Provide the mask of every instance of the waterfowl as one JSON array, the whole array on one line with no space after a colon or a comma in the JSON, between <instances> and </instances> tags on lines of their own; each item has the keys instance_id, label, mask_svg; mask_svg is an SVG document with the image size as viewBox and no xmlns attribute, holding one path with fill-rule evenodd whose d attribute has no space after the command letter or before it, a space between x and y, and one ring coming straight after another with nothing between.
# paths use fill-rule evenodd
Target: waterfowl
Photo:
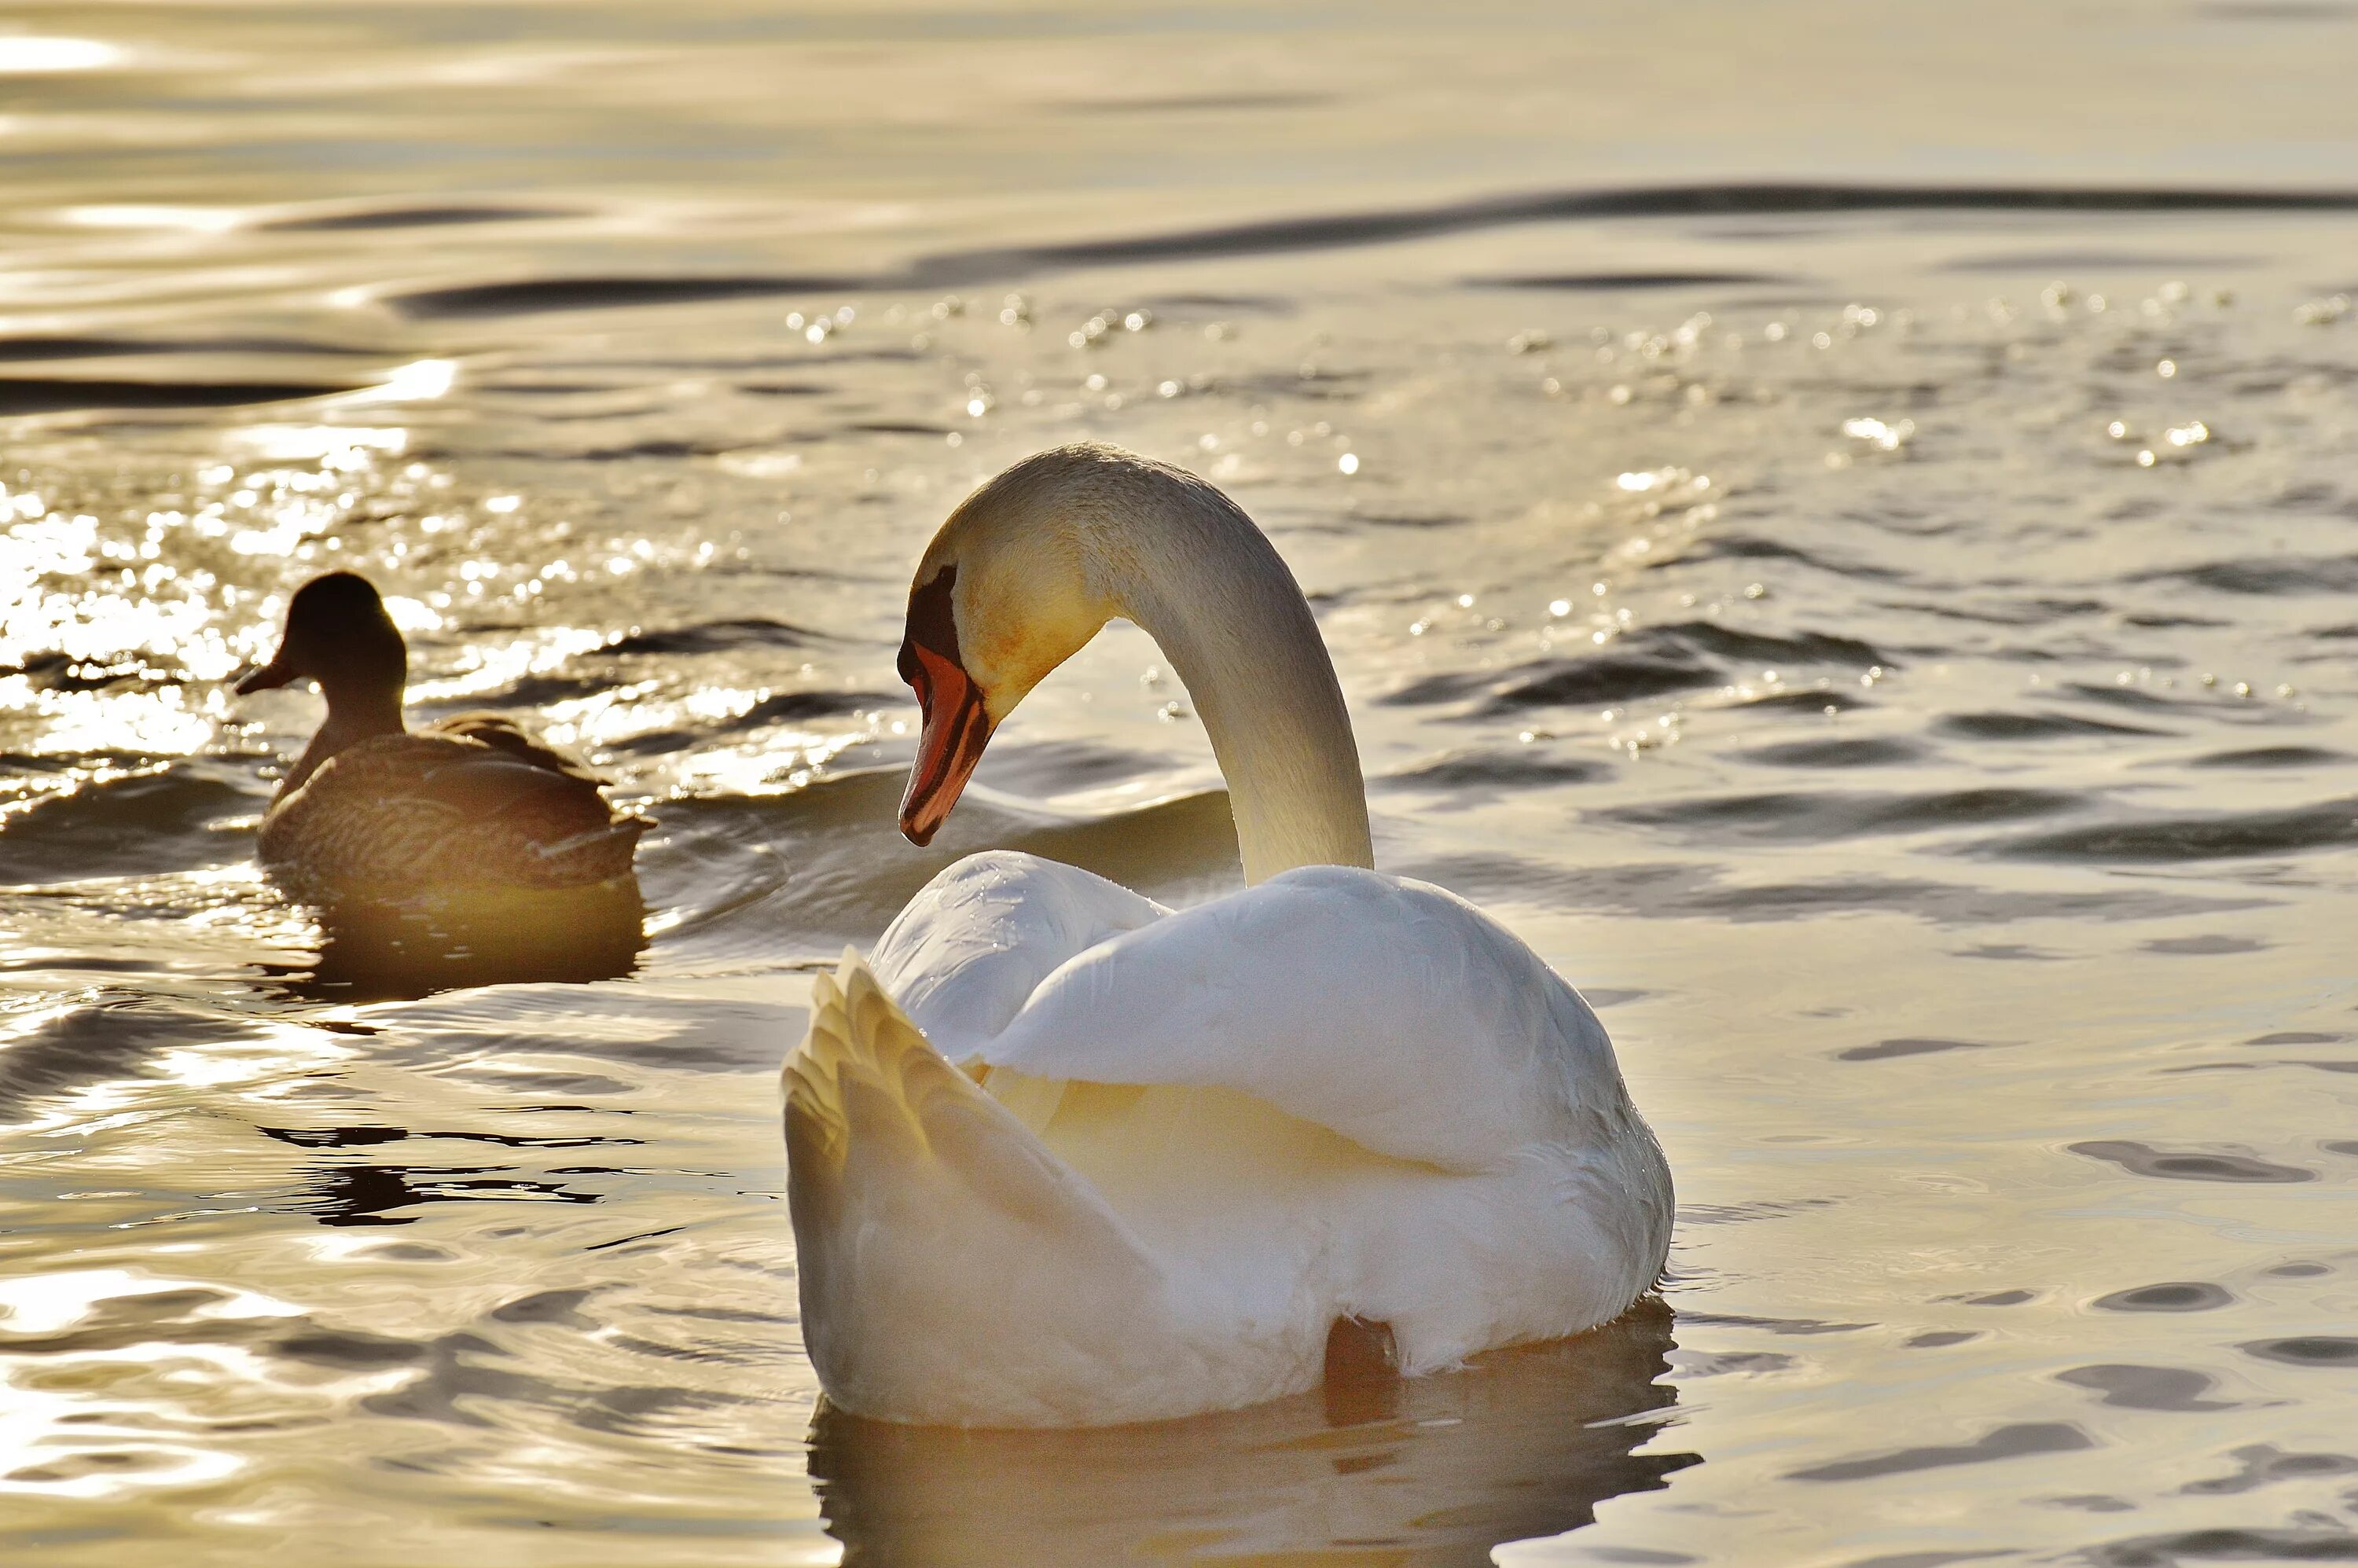
<instances>
[{"instance_id":1,"label":"waterfowl","mask_svg":"<svg viewBox=\"0 0 2358 1568\"><path fill-rule=\"evenodd\" d=\"M327 902L593 887L630 879L635 844L649 819L614 812L600 795L599 776L498 713L463 713L410 731L403 719L406 647L374 587L361 576L341 570L312 579L292 596L281 644L274 658L236 683L240 696L315 679L329 704L326 719L281 784L261 826L259 859L297 896Z\"/></svg>"},{"instance_id":2,"label":"waterfowl","mask_svg":"<svg viewBox=\"0 0 2358 1568\"><path fill-rule=\"evenodd\" d=\"M1579 994L1509 930L1443 888L1375 871L1363 782L1344 698L1309 607L1275 548L1225 493L1175 468L1087 444L1034 455L976 491L946 520L916 568L900 664L924 714L900 827L922 846L946 819L995 728L1035 684L1118 616L1150 633L1189 692L1228 782L1247 886L1176 912L1083 871L1019 853L984 852L951 864L906 906L866 960L854 952L815 983L808 1032L784 1066L788 1180L805 1340L830 1403L856 1414L910 1423L1077 1427L1235 1409L1311 1389L1344 1364L1429 1373L1493 1346L1564 1336L1617 1318L1657 1281L1666 1254L1673 1196L1666 1160L1627 1093L1608 1037Z\"/></svg>"}]
</instances>

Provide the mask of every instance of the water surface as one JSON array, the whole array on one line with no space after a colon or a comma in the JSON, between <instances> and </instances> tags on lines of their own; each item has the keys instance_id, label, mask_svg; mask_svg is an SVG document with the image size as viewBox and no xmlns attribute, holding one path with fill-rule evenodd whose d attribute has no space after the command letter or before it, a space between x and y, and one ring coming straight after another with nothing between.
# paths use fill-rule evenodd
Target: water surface
<instances>
[{"instance_id":1,"label":"water surface","mask_svg":"<svg viewBox=\"0 0 2358 1568\"><path fill-rule=\"evenodd\" d=\"M0 1547L43 1565L249 1562L321 1549L357 1563L1575 1563L2185 1564L2358 1555L2358 532L2348 6L1599 7L1546 21L1521 8L656 6L65 5L13 11L0 140ZM816 966L873 936L935 869L992 843L1056 855L1182 903L1236 885L1234 841L1203 734L1150 643L1117 627L1025 703L934 849L892 830L914 713L891 666L911 561L957 497L1022 453L1081 436L1120 441L1214 478L1266 525L1314 598L1359 728L1382 862L1482 901L1588 992L1678 1173L1681 1217L1663 1295L1613 1329L1424 1381L1108 1436L906 1433L822 1414L800 1346L774 1083ZM254 827L317 698L227 695L301 579L334 565L375 577L412 638L416 712L513 708L593 755L658 822L641 855L647 931L571 967L414 945L425 972L276 897L251 865Z\"/></svg>"}]
</instances>

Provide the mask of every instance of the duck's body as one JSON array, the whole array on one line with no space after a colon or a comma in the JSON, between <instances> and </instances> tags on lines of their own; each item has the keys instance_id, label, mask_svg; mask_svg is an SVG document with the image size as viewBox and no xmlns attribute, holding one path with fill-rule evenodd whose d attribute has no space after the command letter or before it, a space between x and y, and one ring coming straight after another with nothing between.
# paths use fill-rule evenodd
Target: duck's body
<instances>
[{"instance_id":1,"label":"duck's body","mask_svg":"<svg viewBox=\"0 0 2358 1568\"><path fill-rule=\"evenodd\" d=\"M499 714L460 714L410 731L400 709L406 653L370 584L341 572L307 583L290 605L287 638L276 659L239 684L241 693L316 677L329 701L329 716L281 784L261 825L261 862L297 896L326 902L578 889L626 881L645 818L615 813L602 797L597 774Z\"/></svg>"},{"instance_id":2,"label":"duck's body","mask_svg":"<svg viewBox=\"0 0 2358 1568\"><path fill-rule=\"evenodd\" d=\"M500 889L550 891L613 882L631 877L635 844L647 821L612 812L593 778L568 763L551 765L492 739L502 729L525 741L510 721L493 715L468 715L408 732L369 737L343 749L273 803L261 827L261 861L304 896L389 898Z\"/></svg>"},{"instance_id":3,"label":"duck's body","mask_svg":"<svg viewBox=\"0 0 2358 1568\"><path fill-rule=\"evenodd\" d=\"M873 954L817 982L810 1033L786 1065L789 1174L806 1343L831 1400L856 1414L972 1426L1104 1424L1224 1410L1300 1391L1320 1381L1338 1324L1365 1327L1405 1373L1430 1371L1496 1346L1572 1334L1614 1318L1656 1281L1667 1249L1671 1196L1666 1162L1625 1091L1608 1039L1580 997L1505 928L1443 889L1376 872L1347 716L1301 593L1258 531L1216 490L1129 455L1087 447L1036 457L976 494L946 526L919 572L904 661L925 700L926 727L903 826L922 841L940 820L999 716L1113 612L1153 633L1188 686L1228 777L1250 887L1177 914L1081 871L1019 854L974 855L946 870L903 911ZM1050 630L1029 649L1002 624L1020 597L993 557L1022 551Z\"/></svg>"}]
</instances>

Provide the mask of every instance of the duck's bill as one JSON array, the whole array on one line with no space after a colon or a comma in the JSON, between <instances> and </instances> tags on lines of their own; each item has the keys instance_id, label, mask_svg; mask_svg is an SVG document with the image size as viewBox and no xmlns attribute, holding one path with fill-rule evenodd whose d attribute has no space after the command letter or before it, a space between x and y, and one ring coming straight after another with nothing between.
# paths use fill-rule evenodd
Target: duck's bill
<instances>
[{"instance_id":1,"label":"duck's bill","mask_svg":"<svg viewBox=\"0 0 2358 1568\"><path fill-rule=\"evenodd\" d=\"M981 692L959 665L931 649L915 646L920 677L915 681L923 715L917 755L899 815L900 828L911 843L926 846L951 812L984 752L994 727Z\"/></svg>"},{"instance_id":2,"label":"duck's bill","mask_svg":"<svg viewBox=\"0 0 2358 1568\"><path fill-rule=\"evenodd\" d=\"M298 677L297 672L281 657L250 672L237 682L233 689L237 695L246 695L262 690L284 687Z\"/></svg>"}]
</instances>

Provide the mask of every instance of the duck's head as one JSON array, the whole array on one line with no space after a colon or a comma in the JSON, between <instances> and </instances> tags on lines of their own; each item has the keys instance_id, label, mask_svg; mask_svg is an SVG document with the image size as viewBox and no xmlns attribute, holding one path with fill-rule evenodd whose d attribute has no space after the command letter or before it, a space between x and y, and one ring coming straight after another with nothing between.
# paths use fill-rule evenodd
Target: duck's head
<instances>
[{"instance_id":1,"label":"duck's head","mask_svg":"<svg viewBox=\"0 0 2358 1568\"><path fill-rule=\"evenodd\" d=\"M1121 609L1100 586L1106 579L1104 522L1120 511L1123 485L1135 482L1136 459L1102 448L1076 447L1042 453L1006 470L975 492L951 514L928 546L914 575L898 668L918 697L923 717L918 752L898 818L903 833L917 846L928 844L955 805L996 727L1038 682L1087 643Z\"/></svg>"},{"instance_id":2,"label":"duck's head","mask_svg":"<svg viewBox=\"0 0 2358 1568\"><path fill-rule=\"evenodd\" d=\"M305 678L316 679L331 704L347 694L362 699L390 695L396 706L406 677L406 645L373 584L354 573L340 571L317 577L301 587L290 600L281 647L270 662L246 675L234 687L239 695L284 687Z\"/></svg>"}]
</instances>

